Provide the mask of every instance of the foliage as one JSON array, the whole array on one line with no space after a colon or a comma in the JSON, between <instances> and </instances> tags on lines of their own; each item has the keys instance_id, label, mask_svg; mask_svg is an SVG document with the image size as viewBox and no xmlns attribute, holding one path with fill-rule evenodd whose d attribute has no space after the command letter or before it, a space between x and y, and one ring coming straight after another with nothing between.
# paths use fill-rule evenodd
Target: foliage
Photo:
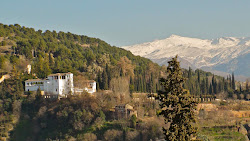
<instances>
[{"instance_id":1,"label":"foliage","mask_svg":"<svg viewBox=\"0 0 250 141\"><path fill-rule=\"evenodd\" d=\"M3 40L1 42L0 69L1 75L6 74L11 75L11 78L6 80L0 84L0 126L0 140L8 139L17 140L17 138L21 140L86 140L105 139L104 134L108 136L114 133L121 137L124 140L146 140L155 139L161 137L162 131L160 130L163 124L151 122L138 122L134 115L131 119L117 121L113 120L109 110L117 104L131 102L131 95L135 92L155 93L159 90L166 90L164 86L160 86L158 79L162 76L165 76L166 69L165 65L161 67L148 59L134 55L130 52L123 49L112 46L99 39L70 33L51 31L36 31L32 28L28 28L17 24L13 25L8 25L0 24L0 36ZM76 79L81 80L93 79L97 81L97 86L99 93L95 98L87 95L83 97L69 97L59 101L55 100L44 100L41 96L41 91L24 93L24 81L28 79L40 78L44 78L49 74L59 72L73 72ZM226 96L233 97L233 93L238 97L249 99L249 93L248 82L244 88L237 90L234 89L234 75L230 76L226 79L201 70L183 70L183 77L189 78L183 85L184 88L190 90L191 94L200 97L213 96L224 91ZM156 102L148 102L143 100L143 102L135 102L134 106L138 106L138 112L141 117L148 115L155 118L155 111L160 109L155 106ZM32 65L32 75L26 74L25 69L28 64ZM185 101L183 105L188 101L188 97L184 95L178 101ZM102 90L110 90L114 90L110 94ZM184 94L186 92L180 89L180 92Z\"/></svg>"},{"instance_id":2,"label":"foliage","mask_svg":"<svg viewBox=\"0 0 250 141\"><path fill-rule=\"evenodd\" d=\"M23 58L32 63L32 72L36 74L40 78L45 78L49 73L66 72L72 72L75 74L81 73L88 79L95 79L98 83L98 89L106 90L110 88L110 82L112 78L116 78L121 76L133 79L135 81L131 81L131 85L135 87L134 91L138 91L145 92L149 91L149 83L154 84L154 92L156 92L156 87L161 69L157 64L153 63L148 59L133 55L132 53L123 49L112 46L101 40L96 38L91 38L86 36L73 34L68 32L68 33L52 31L47 30L43 32L40 30L36 31L32 28L28 28L17 24L13 25L6 25L0 24L0 37L4 37L14 43L13 47L9 47L9 50L1 52L5 54L3 57L1 54L0 63L0 69L4 68L6 61L11 63L16 66L23 63L18 61ZM151 75L152 72L155 75Z\"/></svg>"},{"instance_id":3,"label":"foliage","mask_svg":"<svg viewBox=\"0 0 250 141\"><path fill-rule=\"evenodd\" d=\"M168 62L169 64L167 68L167 77L160 80L161 84L164 88L165 91L160 91L158 95L159 95L159 100L161 101L160 105L162 109L163 109L161 113L164 117L165 118L165 122L170 124L169 128L163 128L166 140L173 140L171 141L178 140L190 140L192 136L196 134L196 129L193 124L195 121L194 114L194 110L196 106L196 102L194 102L188 93L188 92L183 89L182 85L184 81L179 63L177 60L177 55L176 57L171 59L172 60Z\"/></svg>"},{"instance_id":4,"label":"foliage","mask_svg":"<svg viewBox=\"0 0 250 141\"><path fill-rule=\"evenodd\" d=\"M236 132L238 131L232 131L232 129L221 127L214 127L212 128L202 128L200 132L200 138L206 138L206 140L223 141L244 141L245 139L244 135L241 135L243 134Z\"/></svg>"}]
</instances>

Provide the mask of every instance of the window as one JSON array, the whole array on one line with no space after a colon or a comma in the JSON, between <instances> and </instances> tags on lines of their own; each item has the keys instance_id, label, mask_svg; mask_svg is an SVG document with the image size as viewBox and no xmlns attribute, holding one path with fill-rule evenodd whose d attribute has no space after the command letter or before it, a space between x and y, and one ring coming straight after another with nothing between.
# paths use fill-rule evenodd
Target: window
<instances>
[{"instance_id":1,"label":"window","mask_svg":"<svg viewBox=\"0 0 250 141\"><path fill-rule=\"evenodd\" d=\"M60 76L60 79L62 79L62 76Z\"/></svg>"},{"instance_id":2,"label":"window","mask_svg":"<svg viewBox=\"0 0 250 141\"><path fill-rule=\"evenodd\" d=\"M65 79L65 76L62 76L62 79Z\"/></svg>"},{"instance_id":3,"label":"window","mask_svg":"<svg viewBox=\"0 0 250 141\"><path fill-rule=\"evenodd\" d=\"M29 89L28 90L29 92Z\"/></svg>"},{"instance_id":4,"label":"window","mask_svg":"<svg viewBox=\"0 0 250 141\"><path fill-rule=\"evenodd\" d=\"M57 88L56 91L57 93Z\"/></svg>"}]
</instances>

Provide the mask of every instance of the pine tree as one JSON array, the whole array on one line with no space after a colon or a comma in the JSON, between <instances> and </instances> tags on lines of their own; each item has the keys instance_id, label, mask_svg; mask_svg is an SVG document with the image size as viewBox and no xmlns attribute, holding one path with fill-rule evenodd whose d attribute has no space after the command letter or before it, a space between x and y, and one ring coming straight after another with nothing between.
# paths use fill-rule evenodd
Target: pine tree
<instances>
[{"instance_id":1,"label":"pine tree","mask_svg":"<svg viewBox=\"0 0 250 141\"><path fill-rule=\"evenodd\" d=\"M170 122L170 126L167 130L167 128L163 128L164 133L166 141L167 140L176 141L180 141L180 140L184 141L192 139L191 138L191 136L196 134L197 130L194 126L193 123L195 123L194 112L194 110L197 104L191 97L188 91L184 90L182 86L183 86L184 80L179 63L177 60L177 55L176 57L171 59L172 60L168 62L169 64L167 68L168 74L167 78L162 78L161 77L160 82L164 89L164 91L159 91L158 93L158 97L161 102L160 107L165 110L162 110L161 113L164 117L166 123Z\"/></svg>"}]
</instances>

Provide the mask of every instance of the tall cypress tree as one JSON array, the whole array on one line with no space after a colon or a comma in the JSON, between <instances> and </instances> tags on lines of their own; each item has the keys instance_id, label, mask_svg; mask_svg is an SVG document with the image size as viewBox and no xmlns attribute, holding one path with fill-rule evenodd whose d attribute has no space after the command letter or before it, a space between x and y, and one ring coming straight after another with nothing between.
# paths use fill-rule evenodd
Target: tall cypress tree
<instances>
[{"instance_id":1,"label":"tall cypress tree","mask_svg":"<svg viewBox=\"0 0 250 141\"><path fill-rule=\"evenodd\" d=\"M207 75L206 77L206 91L207 89L206 94L210 93L209 92L209 83Z\"/></svg>"},{"instance_id":2,"label":"tall cypress tree","mask_svg":"<svg viewBox=\"0 0 250 141\"><path fill-rule=\"evenodd\" d=\"M229 87L232 88L232 84L231 77L229 74Z\"/></svg>"},{"instance_id":3,"label":"tall cypress tree","mask_svg":"<svg viewBox=\"0 0 250 141\"><path fill-rule=\"evenodd\" d=\"M107 90L108 88L108 77L105 69L102 74L102 85L104 90Z\"/></svg>"},{"instance_id":4,"label":"tall cypress tree","mask_svg":"<svg viewBox=\"0 0 250 141\"><path fill-rule=\"evenodd\" d=\"M209 89L209 94L213 94L213 88L211 83L210 82Z\"/></svg>"},{"instance_id":5,"label":"tall cypress tree","mask_svg":"<svg viewBox=\"0 0 250 141\"><path fill-rule=\"evenodd\" d=\"M198 83L201 84L200 79L200 72L198 68L198 74L197 72L198 77L197 75L198 79Z\"/></svg>"},{"instance_id":6,"label":"tall cypress tree","mask_svg":"<svg viewBox=\"0 0 250 141\"><path fill-rule=\"evenodd\" d=\"M247 93L249 91L249 87L248 83L249 83L247 78L246 83L246 91Z\"/></svg>"},{"instance_id":7,"label":"tall cypress tree","mask_svg":"<svg viewBox=\"0 0 250 141\"><path fill-rule=\"evenodd\" d=\"M188 75L189 80L192 76L192 71L191 67L189 67L188 74Z\"/></svg>"},{"instance_id":8,"label":"tall cypress tree","mask_svg":"<svg viewBox=\"0 0 250 141\"><path fill-rule=\"evenodd\" d=\"M111 74L110 69L107 63L106 65L106 71L108 79L108 88L110 88L109 83L110 85L111 78Z\"/></svg>"},{"instance_id":9,"label":"tall cypress tree","mask_svg":"<svg viewBox=\"0 0 250 141\"><path fill-rule=\"evenodd\" d=\"M167 78L162 78L161 77L160 82L164 89L164 91L159 91L158 93L158 97L161 102L161 104L160 105L163 110L161 112L165 119L165 122L170 124L169 128L163 128L164 133L166 141L167 140L176 141L180 141L180 140L184 141L189 140L191 139L191 135L195 135L197 131L193 124L195 121L194 109L197 104L191 97L188 91L184 90L182 86L183 86L184 80L179 63L177 60L177 56L173 58L168 62L169 64L167 68L168 75Z\"/></svg>"},{"instance_id":10,"label":"tall cypress tree","mask_svg":"<svg viewBox=\"0 0 250 141\"><path fill-rule=\"evenodd\" d=\"M202 94L206 94L207 93L206 84L205 78L204 78L201 83L201 88Z\"/></svg>"},{"instance_id":11,"label":"tall cypress tree","mask_svg":"<svg viewBox=\"0 0 250 141\"><path fill-rule=\"evenodd\" d=\"M226 91L228 91L228 86L229 88L228 84L229 86L228 81L228 76L227 79L224 83L224 91L228 92Z\"/></svg>"},{"instance_id":12,"label":"tall cypress tree","mask_svg":"<svg viewBox=\"0 0 250 141\"><path fill-rule=\"evenodd\" d=\"M102 82L102 80L100 70L97 75L97 90L102 89L103 89Z\"/></svg>"},{"instance_id":13,"label":"tall cypress tree","mask_svg":"<svg viewBox=\"0 0 250 141\"><path fill-rule=\"evenodd\" d=\"M235 85L234 72L232 74L232 89L235 90Z\"/></svg>"}]
</instances>

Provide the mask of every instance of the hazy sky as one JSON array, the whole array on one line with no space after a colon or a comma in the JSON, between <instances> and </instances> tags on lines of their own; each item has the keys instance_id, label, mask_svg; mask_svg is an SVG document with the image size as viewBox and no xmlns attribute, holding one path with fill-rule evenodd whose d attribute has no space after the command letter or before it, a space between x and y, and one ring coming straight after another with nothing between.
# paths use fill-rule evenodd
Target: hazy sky
<instances>
[{"instance_id":1,"label":"hazy sky","mask_svg":"<svg viewBox=\"0 0 250 141\"><path fill-rule=\"evenodd\" d=\"M77 34L100 38L112 45L120 46L146 42L155 40L156 39L163 39L168 37L172 34L176 34L181 36L196 37L205 39L206 38L210 39L219 37L232 36L240 37L245 36L250 37L250 0L170 0L86 0L1 0L0 5L0 23L7 24L13 24L17 23L23 26L36 28L36 30L40 29L45 30L47 29L52 30L70 32Z\"/></svg>"}]
</instances>

